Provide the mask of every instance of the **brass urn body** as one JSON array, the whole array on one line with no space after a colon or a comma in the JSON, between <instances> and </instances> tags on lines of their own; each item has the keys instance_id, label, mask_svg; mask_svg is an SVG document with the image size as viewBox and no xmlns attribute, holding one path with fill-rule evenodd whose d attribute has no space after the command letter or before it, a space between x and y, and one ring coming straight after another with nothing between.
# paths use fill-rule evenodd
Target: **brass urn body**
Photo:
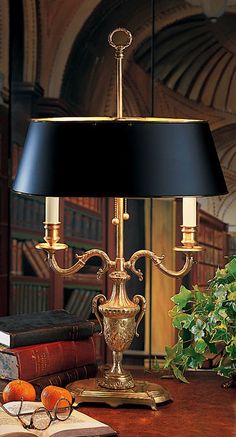
<instances>
[{"instance_id":1,"label":"brass urn body","mask_svg":"<svg viewBox=\"0 0 236 437\"><path fill-rule=\"evenodd\" d=\"M99 385L106 388L113 389L128 389L134 387L134 381L130 373L122 369L122 362L123 352L128 349L135 335L138 335L137 330L139 324L145 312L146 306L146 301L144 297L140 295L135 295L132 301L127 297L125 282L130 278L126 271L115 271L109 275L113 282L113 287L111 296L109 300L102 294L97 295L93 300L92 308L101 326L101 331L104 335L105 340L108 346L112 350L113 362L111 369L105 372L103 378L99 381ZM135 319L138 313L137 320Z\"/></svg>"}]
</instances>

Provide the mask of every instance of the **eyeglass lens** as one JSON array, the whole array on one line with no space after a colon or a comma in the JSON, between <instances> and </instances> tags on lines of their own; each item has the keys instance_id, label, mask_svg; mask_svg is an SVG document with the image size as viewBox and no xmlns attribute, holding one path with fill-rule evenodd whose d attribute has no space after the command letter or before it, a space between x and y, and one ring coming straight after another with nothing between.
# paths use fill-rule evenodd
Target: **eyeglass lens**
<instances>
[{"instance_id":1,"label":"eyeglass lens","mask_svg":"<svg viewBox=\"0 0 236 437\"><path fill-rule=\"evenodd\" d=\"M56 404L55 409L55 416L57 420L63 421L69 418L69 417L71 413L72 409L71 405L67 399L63 398L64 399L60 399Z\"/></svg>"},{"instance_id":2,"label":"eyeglass lens","mask_svg":"<svg viewBox=\"0 0 236 437\"><path fill-rule=\"evenodd\" d=\"M45 408L41 407L34 411L34 412L32 416L32 423L35 428L39 430L44 430L48 428L51 422L51 418L50 414Z\"/></svg>"},{"instance_id":3,"label":"eyeglass lens","mask_svg":"<svg viewBox=\"0 0 236 437\"><path fill-rule=\"evenodd\" d=\"M21 411L23 402L21 400L21 404L18 417L22 424L26 428L31 428L33 427L38 430L42 431L48 428L52 421L57 420L64 421L69 418L72 411L72 407L69 401L64 398L60 398L55 405L54 410L50 412L43 407L38 408L33 412L32 416L28 414L22 414Z\"/></svg>"}]
</instances>

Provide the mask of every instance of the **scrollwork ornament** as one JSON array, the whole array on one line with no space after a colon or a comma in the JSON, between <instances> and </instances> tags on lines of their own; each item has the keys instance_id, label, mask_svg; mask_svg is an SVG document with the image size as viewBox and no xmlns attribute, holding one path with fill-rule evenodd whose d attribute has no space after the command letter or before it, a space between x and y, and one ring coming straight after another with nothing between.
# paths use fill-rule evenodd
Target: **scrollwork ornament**
<instances>
[{"instance_id":1,"label":"scrollwork ornament","mask_svg":"<svg viewBox=\"0 0 236 437\"><path fill-rule=\"evenodd\" d=\"M106 298L103 294L99 294L95 296L92 301L92 313L95 314L96 317L99 323L101 331L100 331L99 335L102 335L103 333L103 325L102 320L99 313L98 306L103 304L106 303L107 299Z\"/></svg>"},{"instance_id":2,"label":"scrollwork ornament","mask_svg":"<svg viewBox=\"0 0 236 437\"><path fill-rule=\"evenodd\" d=\"M146 299L141 295L135 295L132 300L135 304L140 305L140 312L138 313L138 317L136 323L136 330L135 335L139 338L138 327L145 313L146 309Z\"/></svg>"}]
</instances>

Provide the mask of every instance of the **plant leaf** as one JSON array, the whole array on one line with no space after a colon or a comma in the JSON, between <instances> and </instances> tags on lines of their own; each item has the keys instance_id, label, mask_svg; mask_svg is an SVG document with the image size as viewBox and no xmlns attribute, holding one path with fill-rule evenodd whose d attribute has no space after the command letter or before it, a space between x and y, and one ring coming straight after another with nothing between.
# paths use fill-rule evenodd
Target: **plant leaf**
<instances>
[{"instance_id":1,"label":"plant leaf","mask_svg":"<svg viewBox=\"0 0 236 437\"><path fill-rule=\"evenodd\" d=\"M210 343L209 341L208 345L209 351L212 353L217 354L218 352L217 348L216 347L215 343Z\"/></svg>"},{"instance_id":2,"label":"plant leaf","mask_svg":"<svg viewBox=\"0 0 236 437\"><path fill-rule=\"evenodd\" d=\"M230 375L236 371L236 369L233 365L232 367L230 366L226 366L222 365L214 369L217 373L221 375L226 377L230 377Z\"/></svg>"},{"instance_id":3,"label":"plant leaf","mask_svg":"<svg viewBox=\"0 0 236 437\"><path fill-rule=\"evenodd\" d=\"M198 353L204 353L204 352L207 347L207 343L201 338L196 342L195 347L195 351Z\"/></svg>"},{"instance_id":4,"label":"plant leaf","mask_svg":"<svg viewBox=\"0 0 236 437\"><path fill-rule=\"evenodd\" d=\"M232 301L236 301L236 291L231 291L233 292L230 292L228 296L228 300Z\"/></svg>"},{"instance_id":5,"label":"plant leaf","mask_svg":"<svg viewBox=\"0 0 236 437\"><path fill-rule=\"evenodd\" d=\"M167 346L165 348L166 354L164 368L166 368L174 361L179 362L177 361L181 361L183 353L183 341L181 338L173 347Z\"/></svg>"},{"instance_id":6,"label":"plant leaf","mask_svg":"<svg viewBox=\"0 0 236 437\"><path fill-rule=\"evenodd\" d=\"M176 315L180 313L180 310L178 306L176 304L172 309L168 311L168 315L171 317L175 317Z\"/></svg>"},{"instance_id":7,"label":"plant leaf","mask_svg":"<svg viewBox=\"0 0 236 437\"><path fill-rule=\"evenodd\" d=\"M180 380L185 383L189 383L189 382L185 377L183 374L183 372L176 366L172 364L172 367L171 365L174 374L176 378Z\"/></svg>"},{"instance_id":8,"label":"plant leaf","mask_svg":"<svg viewBox=\"0 0 236 437\"><path fill-rule=\"evenodd\" d=\"M204 293L200 291L196 291L195 294L195 298L197 303L204 302L206 298L205 293Z\"/></svg>"},{"instance_id":9,"label":"plant leaf","mask_svg":"<svg viewBox=\"0 0 236 437\"><path fill-rule=\"evenodd\" d=\"M155 356L154 361L152 365L152 369L156 370L157 371L161 370L160 369L160 367L157 357L156 358Z\"/></svg>"},{"instance_id":10,"label":"plant leaf","mask_svg":"<svg viewBox=\"0 0 236 437\"><path fill-rule=\"evenodd\" d=\"M236 341L232 343L226 347L226 351L228 352L229 356L232 360L236 359Z\"/></svg>"},{"instance_id":11,"label":"plant leaf","mask_svg":"<svg viewBox=\"0 0 236 437\"><path fill-rule=\"evenodd\" d=\"M227 292L226 287L224 285L220 284L216 289L214 292L214 294L218 299L223 300L226 298Z\"/></svg>"},{"instance_id":12,"label":"plant leaf","mask_svg":"<svg viewBox=\"0 0 236 437\"><path fill-rule=\"evenodd\" d=\"M193 316L188 314L181 313L177 315L176 315L173 320L172 322L173 326L177 328L178 329L182 329L182 327L187 328L188 328L193 319Z\"/></svg>"},{"instance_id":13,"label":"plant leaf","mask_svg":"<svg viewBox=\"0 0 236 437\"><path fill-rule=\"evenodd\" d=\"M229 263L225 265L225 268L227 272L228 273L234 276L235 278L236 276L236 260L234 257Z\"/></svg>"},{"instance_id":14,"label":"plant leaf","mask_svg":"<svg viewBox=\"0 0 236 437\"><path fill-rule=\"evenodd\" d=\"M195 341L196 341L205 336L205 334L204 329L206 325L205 324L202 320L198 319L197 319L195 323L195 325L191 326L190 330L194 335L194 337Z\"/></svg>"},{"instance_id":15,"label":"plant leaf","mask_svg":"<svg viewBox=\"0 0 236 437\"><path fill-rule=\"evenodd\" d=\"M187 304L189 302L192 300L192 292L182 285L180 288L180 292L171 298L172 301L181 309L183 309Z\"/></svg>"},{"instance_id":16,"label":"plant leaf","mask_svg":"<svg viewBox=\"0 0 236 437\"><path fill-rule=\"evenodd\" d=\"M175 347L166 346L165 348L166 354L164 368L165 368L169 367L170 363L176 358L176 347L174 346Z\"/></svg>"},{"instance_id":17,"label":"plant leaf","mask_svg":"<svg viewBox=\"0 0 236 437\"><path fill-rule=\"evenodd\" d=\"M214 343L215 342L222 341L226 343L226 344L230 341L232 337L229 332L228 333L226 329L221 328L222 325L219 325L219 327L216 327L216 331L215 332L211 338L210 342Z\"/></svg>"},{"instance_id":18,"label":"plant leaf","mask_svg":"<svg viewBox=\"0 0 236 437\"><path fill-rule=\"evenodd\" d=\"M194 369L196 369L200 367L204 361L205 359L204 355L197 352L195 350L193 346L194 345L190 345L187 352L189 357L188 366Z\"/></svg>"}]
</instances>

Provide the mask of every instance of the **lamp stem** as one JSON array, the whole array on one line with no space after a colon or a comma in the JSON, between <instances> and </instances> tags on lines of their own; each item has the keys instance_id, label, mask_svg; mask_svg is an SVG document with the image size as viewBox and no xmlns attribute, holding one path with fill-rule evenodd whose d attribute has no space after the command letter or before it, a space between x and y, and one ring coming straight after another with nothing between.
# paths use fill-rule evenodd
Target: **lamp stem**
<instances>
[{"instance_id":1,"label":"lamp stem","mask_svg":"<svg viewBox=\"0 0 236 437\"><path fill-rule=\"evenodd\" d=\"M116 227L116 261L117 267L116 265L117 270L123 271L124 269L124 220L123 216L124 210L124 198L116 198L117 212L118 223Z\"/></svg>"},{"instance_id":2,"label":"lamp stem","mask_svg":"<svg viewBox=\"0 0 236 437\"><path fill-rule=\"evenodd\" d=\"M123 101L122 78L122 67L123 55L123 51L119 50L117 50L116 53L116 67L117 75L116 73L117 81L117 116L118 118L122 118L123 116Z\"/></svg>"},{"instance_id":3,"label":"lamp stem","mask_svg":"<svg viewBox=\"0 0 236 437\"><path fill-rule=\"evenodd\" d=\"M132 41L132 35L127 29L123 28L117 28L109 34L108 40L110 45L115 48L116 68L116 80L117 88L116 86L117 94L117 118L123 118L123 107L122 84L122 72L123 52L125 48L129 47Z\"/></svg>"}]
</instances>

